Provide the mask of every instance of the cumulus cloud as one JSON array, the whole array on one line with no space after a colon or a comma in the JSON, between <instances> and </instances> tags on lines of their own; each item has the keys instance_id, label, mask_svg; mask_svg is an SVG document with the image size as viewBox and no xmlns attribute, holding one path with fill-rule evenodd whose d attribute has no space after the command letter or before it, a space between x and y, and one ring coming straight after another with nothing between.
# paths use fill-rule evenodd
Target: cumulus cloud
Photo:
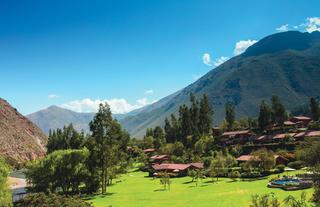
<instances>
[{"instance_id":1,"label":"cumulus cloud","mask_svg":"<svg viewBox=\"0 0 320 207\"><path fill-rule=\"evenodd\" d=\"M58 98L59 96L55 94L49 94L48 97L50 99Z\"/></svg>"},{"instance_id":2,"label":"cumulus cloud","mask_svg":"<svg viewBox=\"0 0 320 207\"><path fill-rule=\"evenodd\" d=\"M130 104L126 99L120 98L115 98L108 100L107 99L103 100L98 99L94 100L93 100L89 98L84 99L71 101L67 103L61 105L61 107L72 110L78 112L97 112L99 107L99 104L107 102L109 105L112 113L115 114L122 114L127 113L131 111L145 106L153 103L156 101L150 101L146 98L144 98L137 100L135 104Z\"/></svg>"},{"instance_id":3,"label":"cumulus cloud","mask_svg":"<svg viewBox=\"0 0 320 207\"><path fill-rule=\"evenodd\" d=\"M234 50L234 55L238 55L242 53L249 47L257 42L257 40L252 40L248 39L250 40L241 40L236 43Z\"/></svg>"},{"instance_id":4,"label":"cumulus cloud","mask_svg":"<svg viewBox=\"0 0 320 207\"><path fill-rule=\"evenodd\" d=\"M308 19L307 17L307 21L305 25L304 23L305 29L306 31L310 33L316 31L320 31L320 17L309 17Z\"/></svg>"},{"instance_id":5,"label":"cumulus cloud","mask_svg":"<svg viewBox=\"0 0 320 207\"><path fill-rule=\"evenodd\" d=\"M229 60L229 57L222 56L216 59L215 60L213 64L215 67L219 66L220 65L226 61Z\"/></svg>"},{"instance_id":6,"label":"cumulus cloud","mask_svg":"<svg viewBox=\"0 0 320 207\"><path fill-rule=\"evenodd\" d=\"M209 53L204 53L202 57L202 60L205 65L212 66L211 61L211 57Z\"/></svg>"},{"instance_id":7,"label":"cumulus cloud","mask_svg":"<svg viewBox=\"0 0 320 207\"><path fill-rule=\"evenodd\" d=\"M289 25L287 24L283 25L279 26L281 27L279 27L275 29L279 32L285 32L289 30Z\"/></svg>"},{"instance_id":8,"label":"cumulus cloud","mask_svg":"<svg viewBox=\"0 0 320 207\"><path fill-rule=\"evenodd\" d=\"M146 90L145 93L146 94L153 94L154 92L151 88L150 90Z\"/></svg>"}]
</instances>

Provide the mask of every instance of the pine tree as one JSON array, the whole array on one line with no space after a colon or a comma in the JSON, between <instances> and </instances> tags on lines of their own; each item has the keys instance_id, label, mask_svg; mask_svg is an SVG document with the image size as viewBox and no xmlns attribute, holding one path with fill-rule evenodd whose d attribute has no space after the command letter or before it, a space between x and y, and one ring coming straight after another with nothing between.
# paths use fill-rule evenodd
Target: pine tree
<instances>
[{"instance_id":1,"label":"pine tree","mask_svg":"<svg viewBox=\"0 0 320 207\"><path fill-rule=\"evenodd\" d=\"M199 115L200 115L199 103L197 99L196 98L193 93L190 93L190 98L191 106L189 110L190 110L190 114L192 118L191 120L192 126L192 135L195 137L199 137L199 123L200 119Z\"/></svg>"},{"instance_id":2,"label":"pine tree","mask_svg":"<svg viewBox=\"0 0 320 207\"><path fill-rule=\"evenodd\" d=\"M199 130L200 134L205 135L209 134L210 133L213 121L213 110L211 105L206 94L205 93L200 101L200 105L199 120Z\"/></svg>"},{"instance_id":3,"label":"pine tree","mask_svg":"<svg viewBox=\"0 0 320 207\"><path fill-rule=\"evenodd\" d=\"M287 115L285 109L285 108L282 104L278 96L272 96L271 100L272 104L272 122L275 124L282 126L285 120L286 121L287 119Z\"/></svg>"},{"instance_id":4,"label":"pine tree","mask_svg":"<svg viewBox=\"0 0 320 207\"><path fill-rule=\"evenodd\" d=\"M172 143L174 142L173 131L173 127L172 127L170 122L166 116L165 120L165 124L164 128L166 141L168 143Z\"/></svg>"},{"instance_id":5,"label":"pine tree","mask_svg":"<svg viewBox=\"0 0 320 207\"><path fill-rule=\"evenodd\" d=\"M310 100L310 107L312 118L314 121L318 121L320 117L320 111L319 102L313 97L311 97Z\"/></svg>"},{"instance_id":6,"label":"pine tree","mask_svg":"<svg viewBox=\"0 0 320 207\"><path fill-rule=\"evenodd\" d=\"M183 145L184 143L185 147L188 143L187 137L190 135L192 135L192 122L190 112L188 107L184 104L185 105L180 106L179 113L179 122L181 127L180 127Z\"/></svg>"},{"instance_id":7,"label":"pine tree","mask_svg":"<svg viewBox=\"0 0 320 207\"><path fill-rule=\"evenodd\" d=\"M165 143L165 136L162 128L158 126L153 130L154 140L154 146L157 150L158 149Z\"/></svg>"},{"instance_id":8,"label":"pine tree","mask_svg":"<svg viewBox=\"0 0 320 207\"><path fill-rule=\"evenodd\" d=\"M259 127L261 131L265 130L271 123L271 110L269 106L267 105L265 101L262 101L260 105L260 109L258 121Z\"/></svg>"},{"instance_id":9,"label":"pine tree","mask_svg":"<svg viewBox=\"0 0 320 207\"><path fill-rule=\"evenodd\" d=\"M227 122L227 128L228 130L232 130L234 126L235 118L235 109L234 105L230 102L228 102L227 104L226 102L225 109L225 118Z\"/></svg>"}]
</instances>

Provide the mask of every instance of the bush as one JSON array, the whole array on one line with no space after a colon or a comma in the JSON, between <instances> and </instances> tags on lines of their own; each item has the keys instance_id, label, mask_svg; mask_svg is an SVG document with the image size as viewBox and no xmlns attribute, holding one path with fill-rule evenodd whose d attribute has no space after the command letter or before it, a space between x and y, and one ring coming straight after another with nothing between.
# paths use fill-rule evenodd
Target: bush
<instances>
[{"instance_id":1,"label":"bush","mask_svg":"<svg viewBox=\"0 0 320 207\"><path fill-rule=\"evenodd\" d=\"M70 207L92 207L92 205L91 204L84 201L79 197L67 197L59 195L53 194L49 194L47 195L43 193L36 193L34 194L30 194L15 204L15 207L44 207L42 206L49 207L67 206Z\"/></svg>"},{"instance_id":2,"label":"bush","mask_svg":"<svg viewBox=\"0 0 320 207\"><path fill-rule=\"evenodd\" d=\"M237 181L235 180L240 177L240 175L239 171L231 171L228 175L228 177L232 179L233 181Z\"/></svg>"},{"instance_id":3,"label":"bush","mask_svg":"<svg viewBox=\"0 0 320 207\"><path fill-rule=\"evenodd\" d=\"M277 172L280 173L284 172L285 166L286 165L279 164L281 165L277 165L276 168Z\"/></svg>"},{"instance_id":4,"label":"bush","mask_svg":"<svg viewBox=\"0 0 320 207\"><path fill-rule=\"evenodd\" d=\"M288 165L288 167L295 169L300 169L304 167L305 165L306 164L302 161L293 161L295 162L290 162Z\"/></svg>"},{"instance_id":5,"label":"bush","mask_svg":"<svg viewBox=\"0 0 320 207\"><path fill-rule=\"evenodd\" d=\"M241 174L241 178L257 178L262 176L260 172L256 171L253 171L249 172L245 172Z\"/></svg>"}]
</instances>

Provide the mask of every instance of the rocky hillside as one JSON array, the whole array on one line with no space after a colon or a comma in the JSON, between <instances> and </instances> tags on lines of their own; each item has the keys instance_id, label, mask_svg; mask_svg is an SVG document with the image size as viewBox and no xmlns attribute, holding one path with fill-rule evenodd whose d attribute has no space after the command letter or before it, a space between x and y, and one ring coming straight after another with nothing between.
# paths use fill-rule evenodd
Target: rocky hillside
<instances>
[{"instance_id":1,"label":"rocky hillside","mask_svg":"<svg viewBox=\"0 0 320 207\"><path fill-rule=\"evenodd\" d=\"M124 127L134 136L140 138L145 132L146 128L158 125L162 125L165 117L177 112L180 105L188 102L190 91L197 96L207 93L212 104L214 109L214 121L216 125L224 119L224 106L226 102L231 102L235 104L237 117L250 116L257 116L259 103L264 99L269 100L272 95L278 95L288 110L292 109L305 104L310 96L320 97L320 32L304 33L293 31L289 32L277 33L264 38L250 47L242 54L231 59L208 73L192 84L182 90L159 101L147 107L143 110L133 116L128 116L120 121Z\"/></svg>"},{"instance_id":2,"label":"rocky hillside","mask_svg":"<svg viewBox=\"0 0 320 207\"><path fill-rule=\"evenodd\" d=\"M5 100L0 98L0 155L4 156L10 163L15 164L22 164L27 161L32 160L45 155L46 151L45 146L47 142L47 138L39 128L25 117L22 115Z\"/></svg>"}]
</instances>

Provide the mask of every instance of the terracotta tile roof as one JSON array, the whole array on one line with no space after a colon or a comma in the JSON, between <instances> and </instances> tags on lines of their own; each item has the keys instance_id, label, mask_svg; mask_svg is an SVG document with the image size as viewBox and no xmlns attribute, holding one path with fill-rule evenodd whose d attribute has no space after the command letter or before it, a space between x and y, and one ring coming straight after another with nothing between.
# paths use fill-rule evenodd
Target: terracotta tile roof
<instances>
[{"instance_id":1,"label":"terracotta tile roof","mask_svg":"<svg viewBox=\"0 0 320 207\"><path fill-rule=\"evenodd\" d=\"M282 139L286 137L287 136L293 137L297 134L295 133L286 133L288 134L282 133L284 134L278 134L273 137L275 139Z\"/></svg>"},{"instance_id":2,"label":"terracotta tile roof","mask_svg":"<svg viewBox=\"0 0 320 207\"><path fill-rule=\"evenodd\" d=\"M235 160L240 161L248 161L252 159L254 159L258 161L260 159L257 157L255 158L254 156L250 155L243 155L239 157ZM280 155L274 155L275 160L276 159L280 157L286 160L287 160L286 158Z\"/></svg>"},{"instance_id":3,"label":"terracotta tile roof","mask_svg":"<svg viewBox=\"0 0 320 207\"><path fill-rule=\"evenodd\" d=\"M284 125L293 126L291 125L296 125L298 123L290 121L286 121L285 120Z\"/></svg>"},{"instance_id":4,"label":"terracotta tile roof","mask_svg":"<svg viewBox=\"0 0 320 207\"><path fill-rule=\"evenodd\" d=\"M305 137L320 137L320 131L309 131L305 132L301 132L295 135L294 137L298 138Z\"/></svg>"},{"instance_id":5,"label":"terracotta tile roof","mask_svg":"<svg viewBox=\"0 0 320 207\"><path fill-rule=\"evenodd\" d=\"M293 117L294 119L301 120L301 121L304 120L311 120L311 118L310 117L302 116L297 116Z\"/></svg>"},{"instance_id":6,"label":"terracotta tile roof","mask_svg":"<svg viewBox=\"0 0 320 207\"><path fill-rule=\"evenodd\" d=\"M150 152L155 152L155 149L151 148L143 150L143 152L147 153Z\"/></svg>"},{"instance_id":7,"label":"terracotta tile roof","mask_svg":"<svg viewBox=\"0 0 320 207\"><path fill-rule=\"evenodd\" d=\"M152 165L152 168L155 170L178 170L182 171L187 169L192 165L188 164L171 164L165 163L167 164L158 164Z\"/></svg>"},{"instance_id":8,"label":"terracotta tile roof","mask_svg":"<svg viewBox=\"0 0 320 207\"><path fill-rule=\"evenodd\" d=\"M221 135L226 136L241 135L242 134L251 134L251 131L249 130L243 130L239 131L235 131L225 132Z\"/></svg>"},{"instance_id":9,"label":"terracotta tile roof","mask_svg":"<svg viewBox=\"0 0 320 207\"><path fill-rule=\"evenodd\" d=\"M168 158L168 155L153 155L155 156L151 156L150 158L155 160L159 160L163 159Z\"/></svg>"},{"instance_id":10,"label":"terracotta tile roof","mask_svg":"<svg viewBox=\"0 0 320 207\"><path fill-rule=\"evenodd\" d=\"M204 168L204 164L199 162L200 163L190 163L190 165L198 169L203 169Z\"/></svg>"}]
</instances>

